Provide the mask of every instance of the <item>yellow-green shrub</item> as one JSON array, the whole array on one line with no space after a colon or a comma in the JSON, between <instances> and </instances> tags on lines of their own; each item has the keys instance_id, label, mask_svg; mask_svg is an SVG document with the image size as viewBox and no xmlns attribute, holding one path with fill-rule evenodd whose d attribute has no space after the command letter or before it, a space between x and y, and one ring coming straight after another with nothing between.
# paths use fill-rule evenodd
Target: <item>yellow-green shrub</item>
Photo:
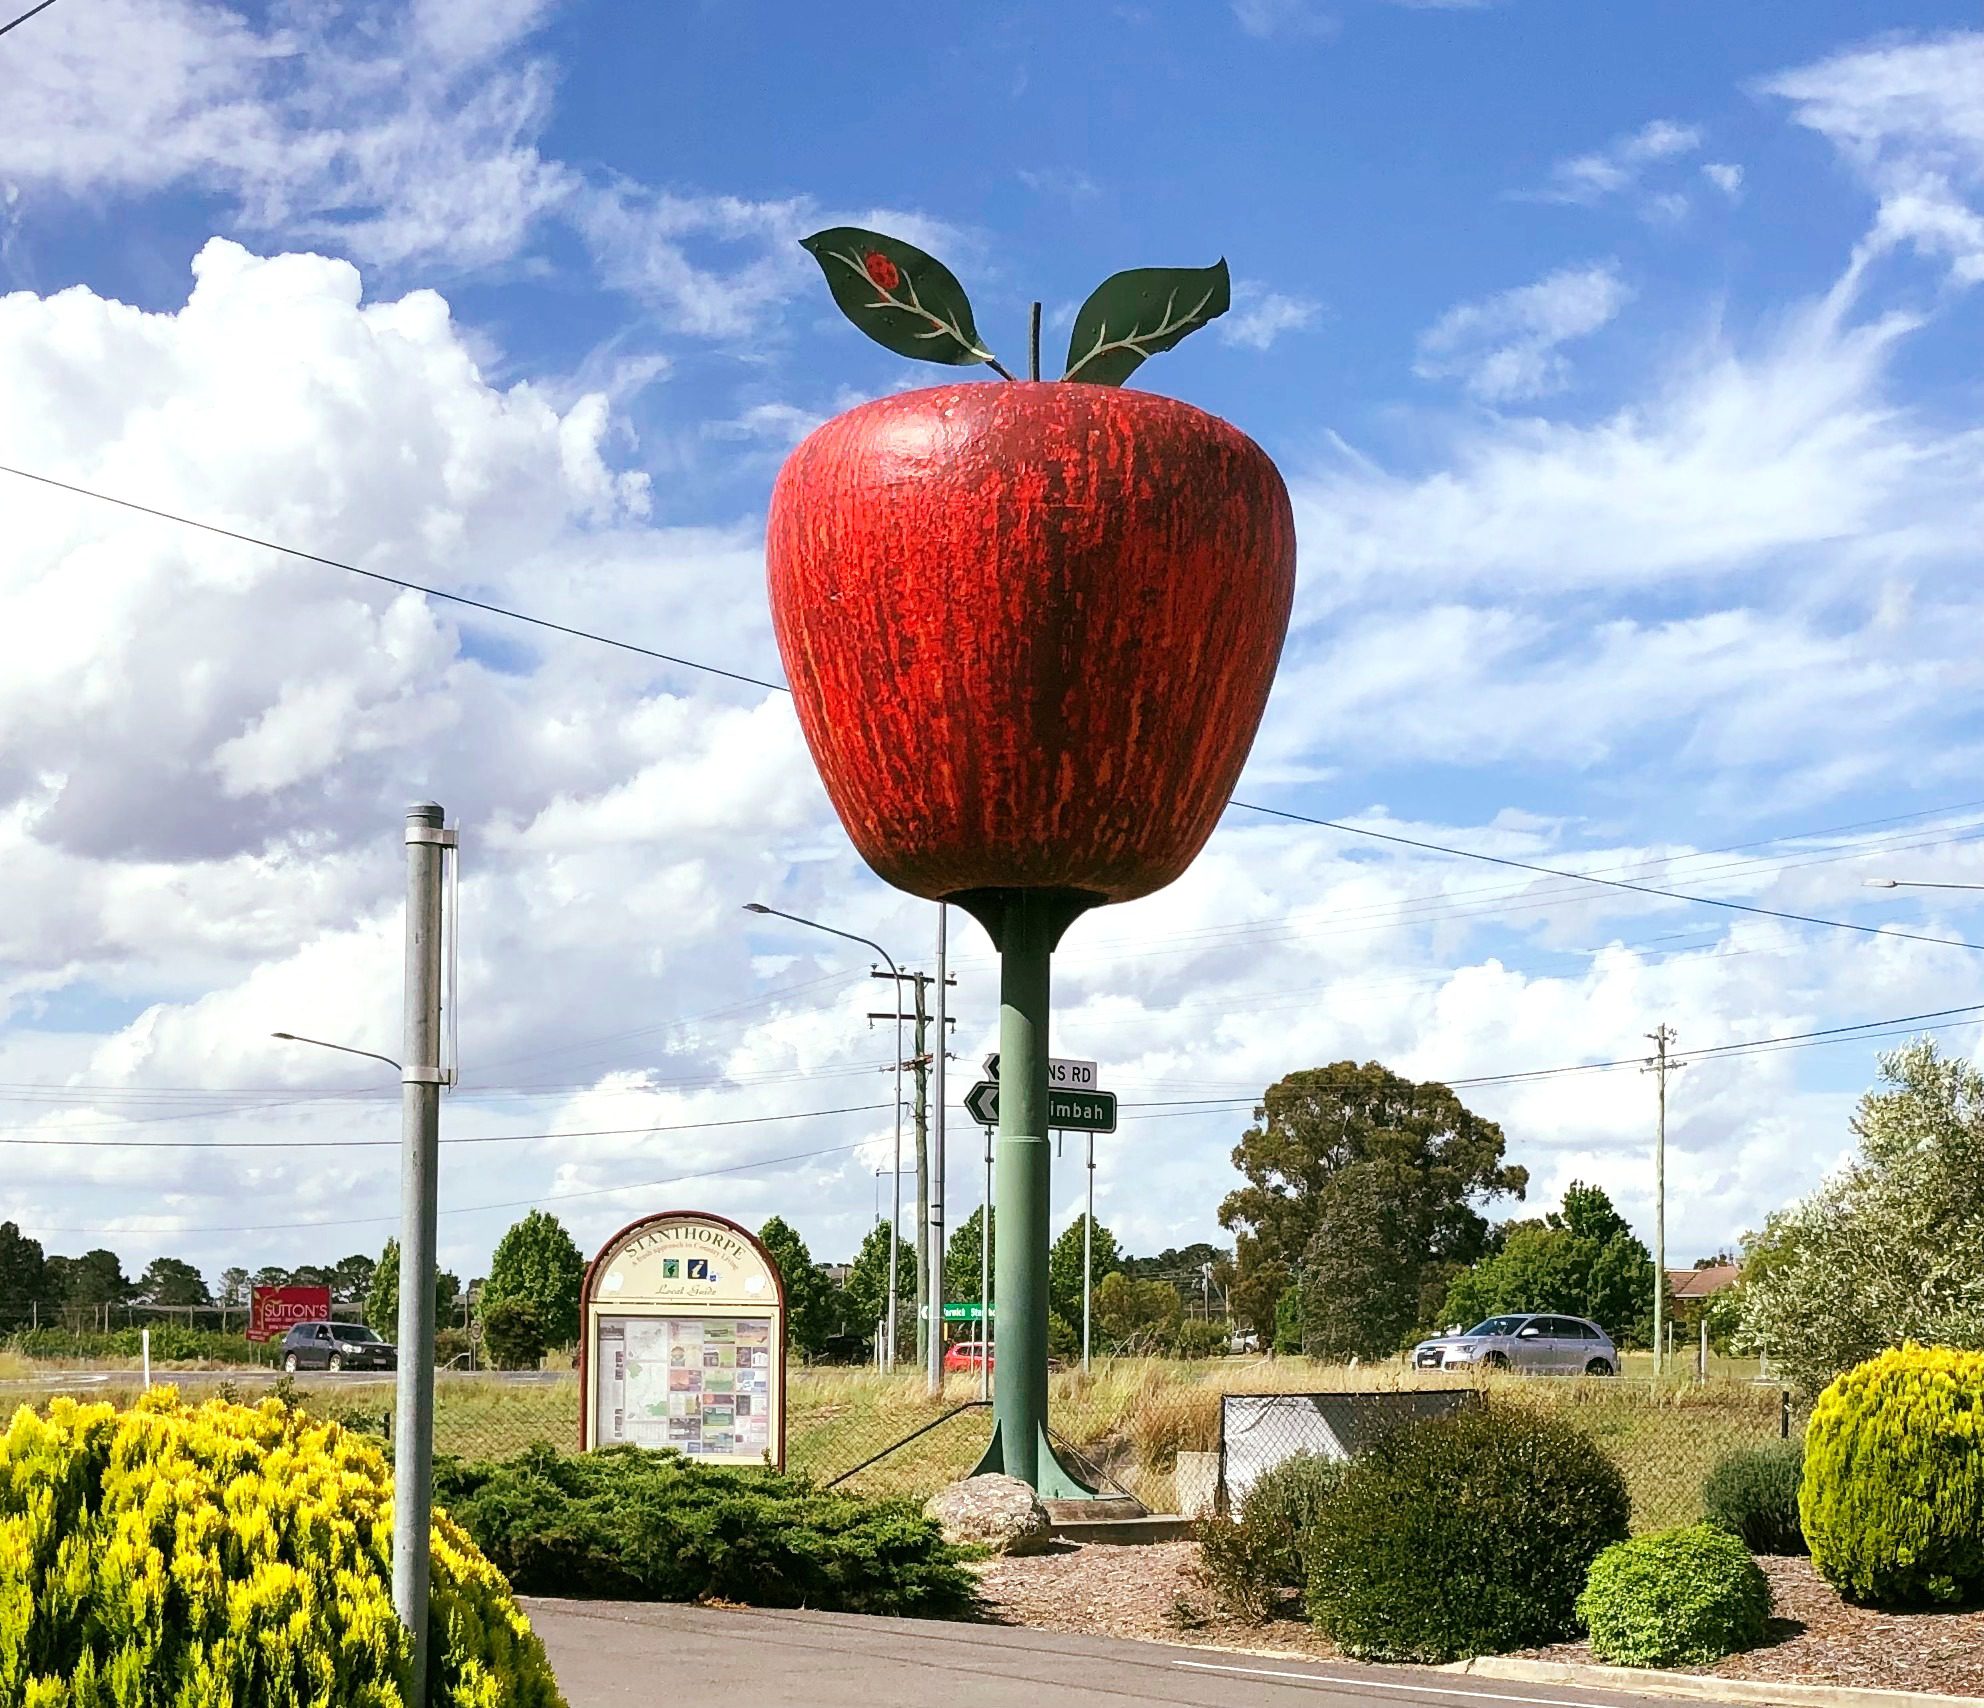
<instances>
[{"instance_id":1,"label":"yellow-green shrub","mask_svg":"<svg viewBox=\"0 0 1984 1708\"><path fill-rule=\"evenodd\" d=\"M1835 1380L1818 1399L1807 1432L1799 1515L1816 1570L1850 1597L1885 1606L1963 1602L1984 1592L1984 1353L1910 1345L1883 1353Z\"/></svg>"},{"instance_id":2,"label":"yellow-green shrub","mask_svg":"<svg viewBox=\"0 0 1984 1708\"><path fill-rule=\"evenodd\" d=\"M193 1408L161 1388L127 1411L56 1398L44 1417L22 1407L0 1439L0 1708L404 1708L408 1644L390 1597L391 1479L377 1443L268 1400L252 1408L217 1399ZM560 1700L542 1649L500 1575L443 1513L433 1523L429 1701L439 1708L558 1708Z\"/></svg>"}]
</instances>

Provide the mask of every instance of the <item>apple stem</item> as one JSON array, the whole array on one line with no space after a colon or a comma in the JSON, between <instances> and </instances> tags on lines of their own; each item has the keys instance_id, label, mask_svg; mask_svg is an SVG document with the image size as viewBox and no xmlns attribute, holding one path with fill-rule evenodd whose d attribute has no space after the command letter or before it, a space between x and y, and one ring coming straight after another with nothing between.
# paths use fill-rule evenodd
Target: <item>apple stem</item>
<instances>
[{"instance_id":1,"label":"apple stem","mask_svg":"<svg viewBox=\"0 0 1984 1708\"><path fill-rule=\"evenodd\" d=\"M1042 304L1037 301L1031 305L1029 346L1030 350L1030 379L1037 382L1040 378L1040 356Z\"/></svg>"},{"instance_id":2,"label":"apple stem","mask_svg":"<svg viewBox=\"0 0 1984 1708\"><path fill-rule=\"evenodd\" d=\"M989 367L1003 379L1010 382L1014 381L1016 377L994 358L987 355L984 359Z\"/></svg>"}]
</instances>

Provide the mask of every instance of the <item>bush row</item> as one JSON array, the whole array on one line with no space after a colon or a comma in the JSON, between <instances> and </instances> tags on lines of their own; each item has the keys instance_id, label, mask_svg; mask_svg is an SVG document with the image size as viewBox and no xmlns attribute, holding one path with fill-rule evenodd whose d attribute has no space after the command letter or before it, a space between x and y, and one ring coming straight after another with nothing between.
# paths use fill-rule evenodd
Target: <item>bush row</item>
<instances>
[{"instance_id":1,"label":"bush row","mask_svg":"<svg viewBox=\"0 0 1984 1708\"><path fill-rule=\"evenodd\" d=\"M1202 1526L1203 1572L1220 1601L1249 1618L1268 1618L1300 1590L1309 1618L1347 1654L1427 1663L1554 1642L1585 1628L1598 1658L1630 1665L1702 1664L1763 1639L1771 1597L1755 1554L1811 1552L1816 1569L1851 1599L1895 1607L1974 1603L1984 1596L1984 1354L1909 1347L1882 1354L1834 1384L1818 1402L1805 1443L1779 1443L1731 1456L1713 1470L1703 1490L1706 1523L1627 1539L1628 1499L1620 1473L1585 1435L1550 1419L1483 1405L1388 1432L1346 1466L1300 1456L1258 1481L1232 1519Z\"/></svg>"},{"instance_id":2,"label":"bush row","mask_svg":"<svg viewBox=\"0 0 1984 1708\"><path fill-rule=\"evenodd\" d=\"M772 1471L713 1468L672 1453L620 1447L572 1456L541 1445L503 1464L437 1463L436 1495L520 1591L652 1600L727 1599L759 1605L920 1616L961 1615L975 1605L975 1580L933 1522L911 1501L871 1501L818 1489L803 1479Z\"/></svg>"}]
</instances>

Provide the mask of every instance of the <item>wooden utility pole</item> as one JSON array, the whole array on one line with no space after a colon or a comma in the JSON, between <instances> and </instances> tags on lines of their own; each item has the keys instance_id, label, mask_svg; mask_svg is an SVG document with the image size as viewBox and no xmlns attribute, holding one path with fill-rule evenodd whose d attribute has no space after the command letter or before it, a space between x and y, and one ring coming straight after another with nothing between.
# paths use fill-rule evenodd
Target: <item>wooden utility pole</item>
<instances>
[{"instance_id":1,"label":"wooden utility pole","mask_svg":"<svg viewBox=\"0 0 1984 1708\"><path fill-rule=\"evenodd\" d=\"M1664 1375L1667 1289L1665 1255L1665 1140L1667 1075L1682 1065L1669 1060L1669 1047L1677 1040L1673 1030L1663 1022L1648 1037L1656 1044L1656 1053L1643 1069L1656 1075L1658 1106L1655 1163L1655 1221L1653 1347L1654 1376L1657 1381Z\"/></svg>"}]
</instances>

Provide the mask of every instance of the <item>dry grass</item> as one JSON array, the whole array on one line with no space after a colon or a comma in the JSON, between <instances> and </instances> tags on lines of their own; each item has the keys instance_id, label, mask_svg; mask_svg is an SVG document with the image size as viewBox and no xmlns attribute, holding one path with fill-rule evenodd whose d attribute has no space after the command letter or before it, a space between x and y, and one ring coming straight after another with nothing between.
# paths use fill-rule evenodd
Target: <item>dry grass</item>
<instances>
[{"instance_id":1,"label":"dry grass","mask_svg":"<svg viewBox=\"0 0 1984 1708\"><path fill-rule=\"evenodd\" d=\"M1051 1427L1110 1483L1129 1490L1154 1511L1176 1510L1173 1473L1180 1452L1217 1450L1223 1393L1380 1391L1458 1384L1454 1378L1423 1377L1399 1364L1336 1366L1296 1359L1190 1361L1099 1359L1091 1372L1057 1371L1050 1380ZM1779 1391L1743 1382L1594 1381L1490 1376L1484 1384L1490 1401L1560 1416L1584 1429L1622 1468L1633 1498L1635 1526L1644 1529L1698 1518L1701 1482L1724 1453L1777 1436ZM940 1398L928 1397L921 1372L796 1366L788 1385L788 1466L821 1481L839 1476L921 1429L926 1432L847 1481L854 1492L922 1497L972 1472L991 1436L991 1414L981 1407L945 1415L979 1396L977 1375L951 1376ZM563 1449L576 1443L579 1397L576 1377L526 1385L466 1374L443 1374L436 1385L437 1450L472 1458L504 1458L542 1440ZM0 1355L0 1413L16 1402L39 1406L57 1391L128 1404L139 1389L135 1379L93 1384ZM392 1408L391 1380L300 1385L304 1404L377 1421ZM257 1398L273 1386L273 1373L244 1371L181 1380L195 1394L224 1374L243 1398Z\"/></svg>"}]
</instances>

